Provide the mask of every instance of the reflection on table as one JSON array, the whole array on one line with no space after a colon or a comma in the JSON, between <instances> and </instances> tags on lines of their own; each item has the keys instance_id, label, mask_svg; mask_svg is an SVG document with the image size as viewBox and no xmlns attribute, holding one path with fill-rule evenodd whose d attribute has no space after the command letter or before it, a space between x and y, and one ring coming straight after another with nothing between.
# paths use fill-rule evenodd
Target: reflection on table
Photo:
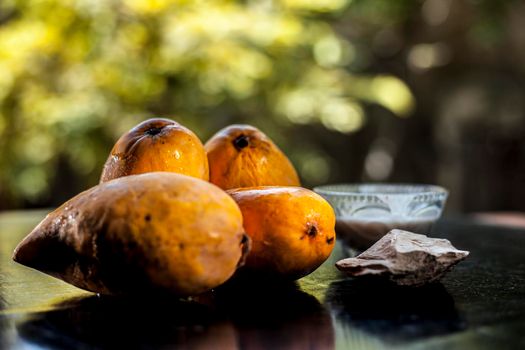
<instances>
[{"instance_id":1,"label":"reflection on table","mask_svg":"<svg viewBox=\"0 0 525 350\"><path fill-rule=\"evenodd\" d=\"M145 295L134 299L97 296L70 286L60 281L12 262L11 255L13 247L46 213L0 214L0 348L26 347L75 349L116 348L259 349L333 349L360 348L375 349L390 348L407 349L444 348L496 348L503 343L525 345L525 235L523 231L474 224L465 220L441 222L434 230L433 236L449 238L458 248L471 250L471 255L440 282L420 288L399 287L379 280L347 278L333 267L337 260L356 252L339 241L330 259L312 274L294 283L281 283L256 279L249 282L231 283L203 296L185 300L173 297Z\"/></svg>"}]
</instances>

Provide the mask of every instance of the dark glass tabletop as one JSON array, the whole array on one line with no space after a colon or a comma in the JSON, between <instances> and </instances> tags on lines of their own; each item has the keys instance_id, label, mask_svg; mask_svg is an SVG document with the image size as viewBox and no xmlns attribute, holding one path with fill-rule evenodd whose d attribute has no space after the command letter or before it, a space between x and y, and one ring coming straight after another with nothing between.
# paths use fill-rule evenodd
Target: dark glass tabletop
<instances>
[{"instance_id":1,"label":"dark glass tabletop","mask_svg":"<svg viewBox=\"0 0 525 350\"><path fill-rule=\"evenodd\" d=\"M433 236L448 238L457 248L471 251L469 258L454 268L441 282L418 288L400 287L376 280L347 278L335 269L334 262L347 255L349 250L339 242L330 259L312 274L294 283L285 284L272 281L254 281L248 284L226 286L206 295L187 300L164 296L129 299L102 297L83 291L11 261L11 254L15 245L45 215L43 211L0 214L0 348L37 348L85 349L102 348L262 349L374 349L391 348L414 349L464 349L525 348L525 230L479 225L464 219L442 221L435 227Z\"/></svg>"}]
</instances>

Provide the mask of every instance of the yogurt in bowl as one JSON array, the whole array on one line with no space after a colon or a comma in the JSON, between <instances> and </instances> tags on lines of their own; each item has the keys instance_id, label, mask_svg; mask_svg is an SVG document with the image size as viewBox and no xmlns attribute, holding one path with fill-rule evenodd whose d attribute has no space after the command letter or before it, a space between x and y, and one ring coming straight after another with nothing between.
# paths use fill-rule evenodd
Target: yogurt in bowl
<instances>
[{"instance_id":1,"label":"yogurt in bowl","mask_svg":"<svg viewBox=\"0 0 525 350\"><path fill-rule=\"evenodd\" d=\"M324 197L333 207L337 217L336 230L339 238L355 248L365 249L369 247L392 229L400 229L417 233L428 235L435 221L440 217L448 195L448 191L441 187L433 185L405 184L337 184L315 187L314 191Z\"/></svg>"}]
</instances>

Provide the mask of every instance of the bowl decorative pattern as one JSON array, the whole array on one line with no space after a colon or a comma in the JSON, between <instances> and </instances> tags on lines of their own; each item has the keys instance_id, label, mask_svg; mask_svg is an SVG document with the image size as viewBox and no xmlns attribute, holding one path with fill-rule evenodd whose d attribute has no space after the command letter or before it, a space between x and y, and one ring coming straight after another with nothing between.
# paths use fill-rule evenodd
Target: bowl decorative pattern
<instances>
[{"instance_id":1,"label":"bowl decorative pattern","mask_svg":"<svg viewBox=\"0 0 525 350\"><path fill-rule=\"evenodd\" d=\"M392 229L396 228L424 234L428 234L434 222L440 217L446 202L448 192L444 188L433 185L401 184L339 184L315 187L314 191L324 197L333 206L337 219L337 232L339 236L358 247L368 247Z\"/></svg>"}]
</instances>

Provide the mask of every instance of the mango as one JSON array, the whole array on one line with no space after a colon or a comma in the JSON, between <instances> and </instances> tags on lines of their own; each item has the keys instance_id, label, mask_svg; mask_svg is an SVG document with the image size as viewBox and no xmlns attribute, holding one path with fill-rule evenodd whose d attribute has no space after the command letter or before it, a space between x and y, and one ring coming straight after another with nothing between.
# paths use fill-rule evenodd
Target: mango
<instances>
[{"instance_id":1,"label":"mango","mask_svg":"<svg viewBox=\"0 0 525 350\"><path fill-rule=\"evenodd\" d=\"M51 213L16 247L13 260L61 279L80 288L102 294L132 294L147 291L160 291L182 296L201 294L221 284L231 277L249 249L249 241L244 233L241 213L234 200L219 188L207 182L188 176L166 172L154 172L119 178L96 186L76 196Z\"/></svg>"},{"instance_id":2,"label":"mango","mask_svg":"<svg viewBox=\"0 0 525 350\"><path fill-rule=\"evenodd\" d=\"M329 257L335 245L335 215L331 206L320 196L310 190L298 187L280 187L262 187L240 188L227 191L237 203L242 211L244 228L252 241L252 247L246 259L245 269L246 273L280 277L286 279L297 279L311 273Z\"/></svg>"},{"instance_id":3,"label":"mango","mask_svg":"<svg viewBox=\"0 0 525 350\"><path fill-rule=\"evenodd\" d=\"M210 171L210 181L223 189L257 186L300 186L299 178L292 164L280 149L263 133L255 127L248 125L231 125L217 132L204 146L207 153Z\"/></svg>"},{"instance_id":4,"label":"mango","mask_svg":"<svg viewBox=\"0 0 525 350\"><path fill-rule=\"evenodd\" d=\"M189 129L170 119L154 118L142 122L120 137L114 146L104 166L101 176L100 183L124 176L159 171L173 172L195 177L207 181L209 177L208 161L204 147L198 137Z\"/></svg>"}]
</instances>

